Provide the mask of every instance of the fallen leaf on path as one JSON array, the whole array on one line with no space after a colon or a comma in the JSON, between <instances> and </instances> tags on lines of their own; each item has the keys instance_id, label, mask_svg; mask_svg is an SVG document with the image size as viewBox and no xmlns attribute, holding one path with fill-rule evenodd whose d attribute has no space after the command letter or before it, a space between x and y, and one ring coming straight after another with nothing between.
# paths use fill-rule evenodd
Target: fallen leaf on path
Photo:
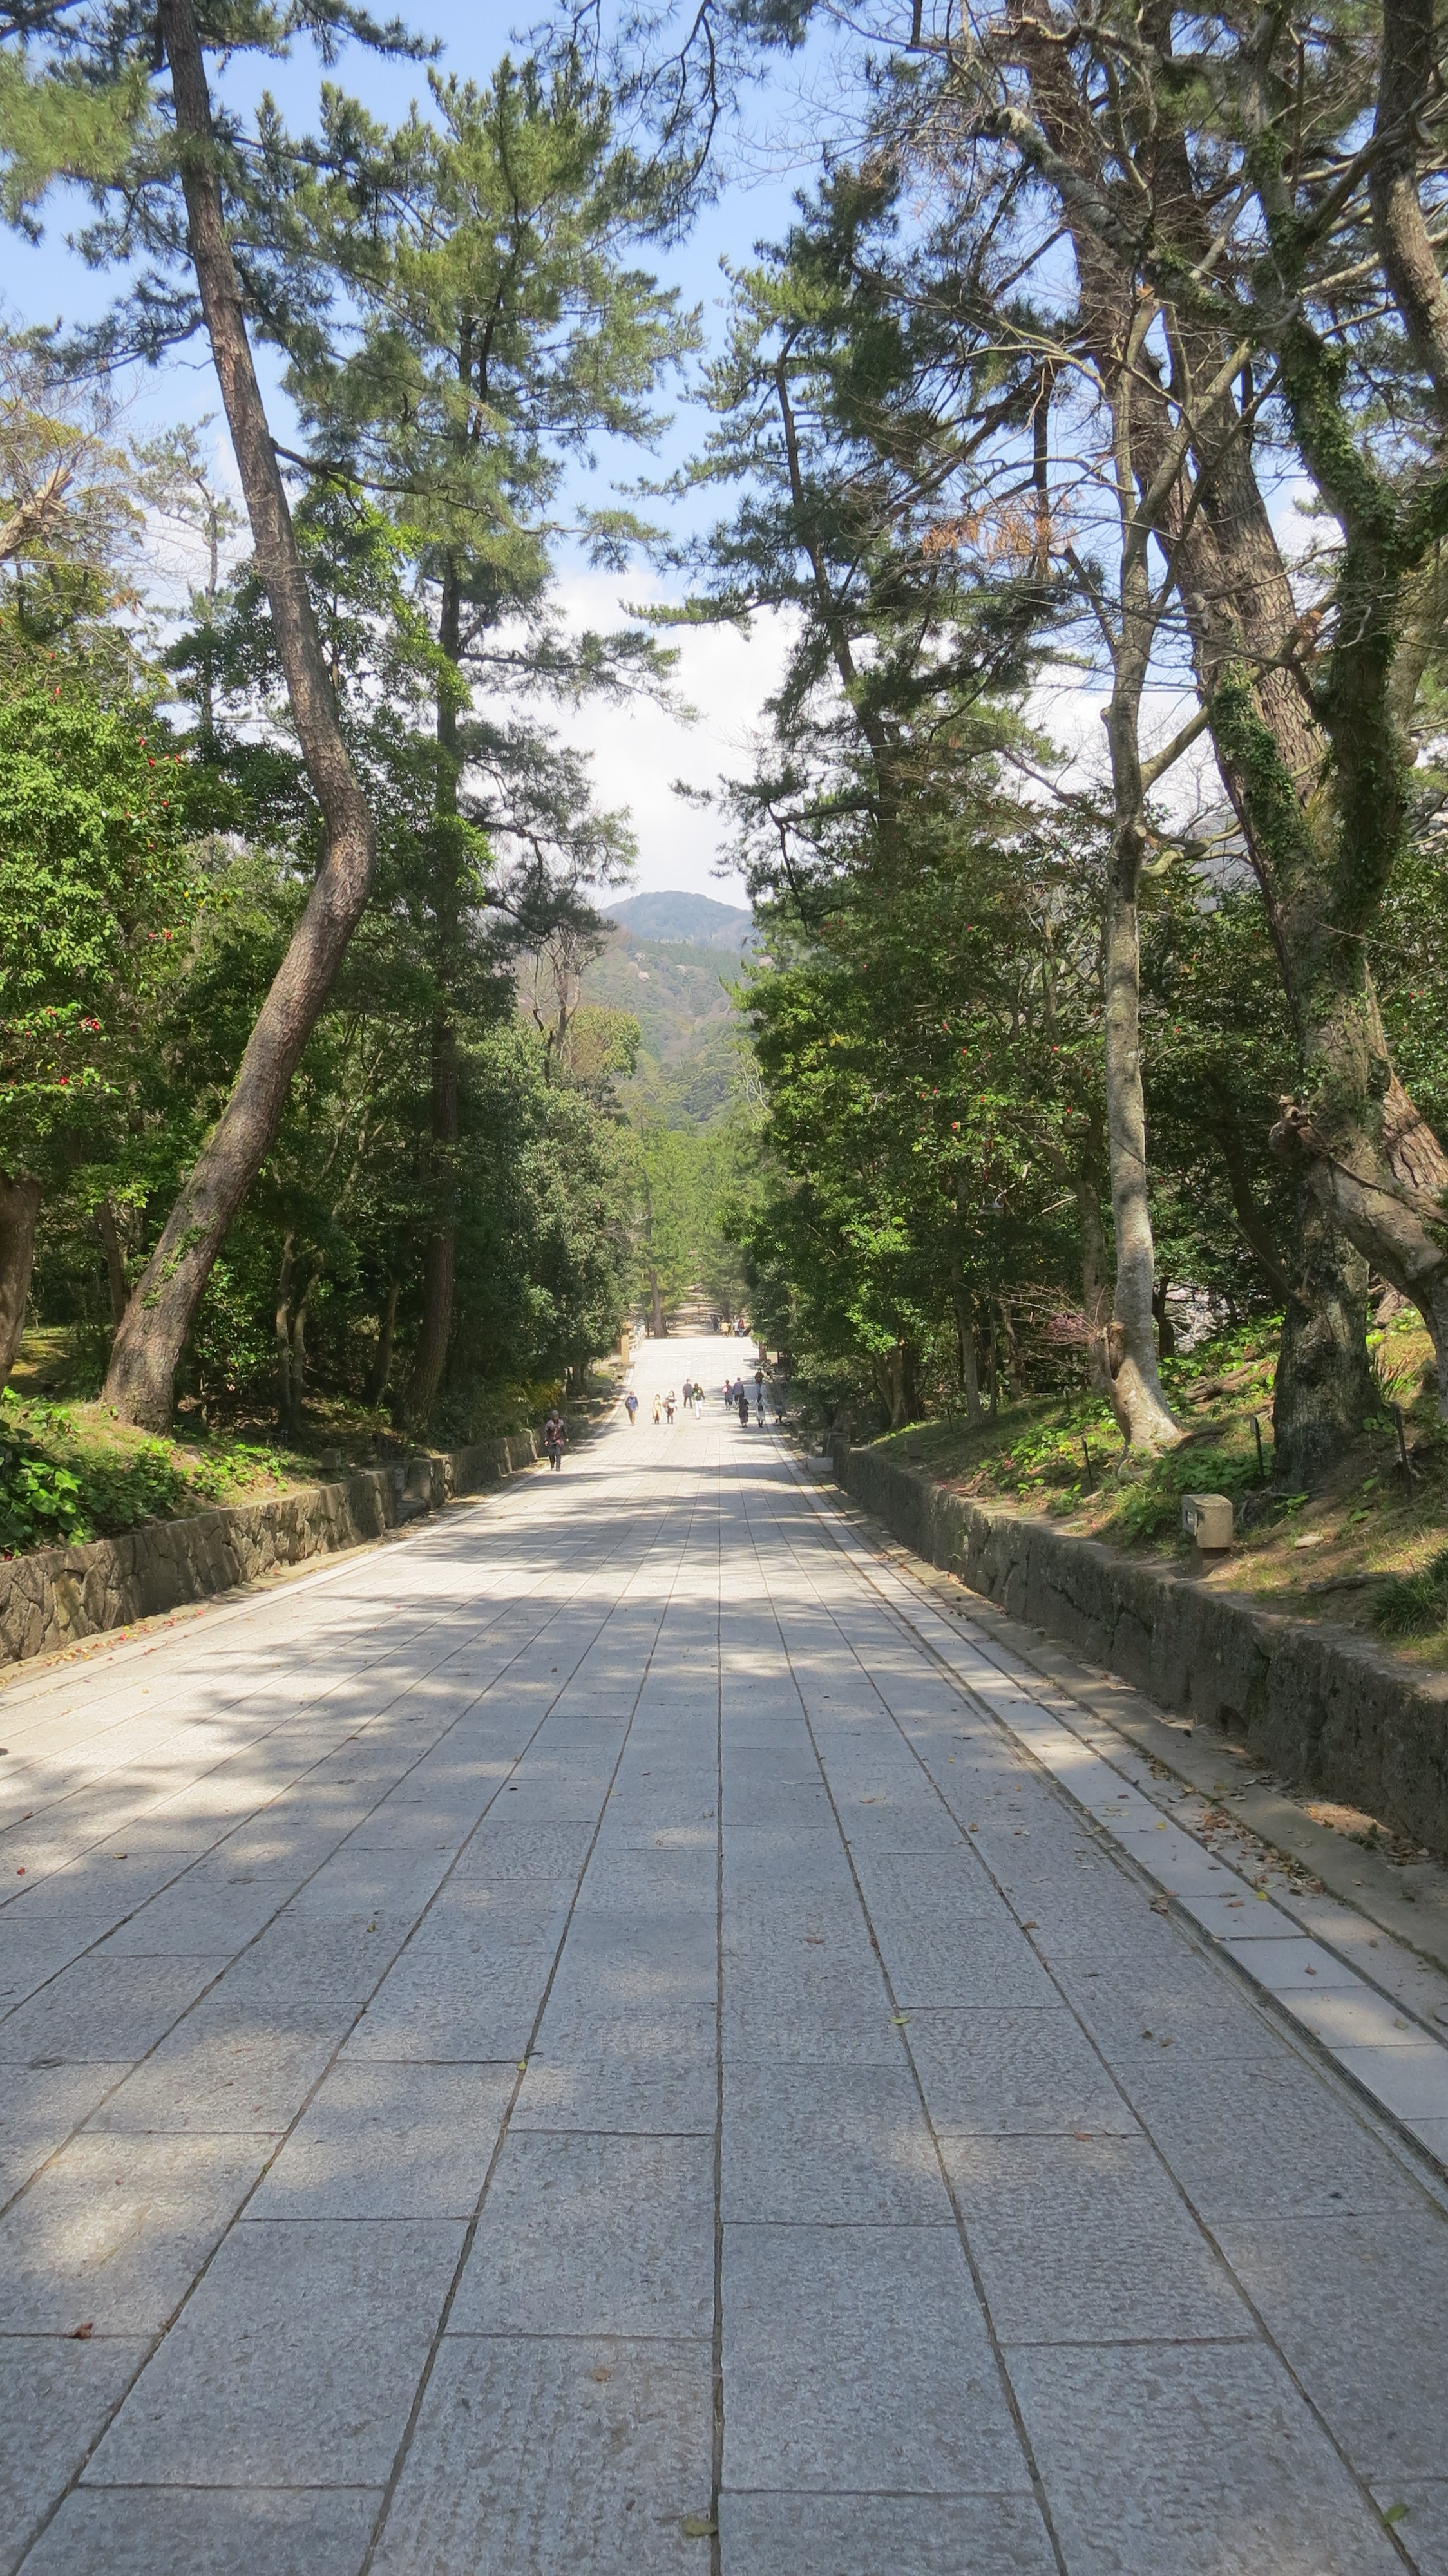
<instances>
[{"instance_id":1,"label":"fallen leaf on path","mask_svg":"<svg viewBox=\"0 0 1448 2576\"><path fill-rule=\"evenodd\" d=\"M71 2339L80 2340L88 2340L93 2336L94 2330L93 2321L86 2321L73 2330Z\"/></svg>"},{"instance_id":2,"label":"fallen leaf on path","mask_svg":"<svg viewBox=\"0 0 1448 2576\"><path fill-rule=\"evenodd\" d=\"M697 2539L714 2536L717 2530L717 2522L712 2516L688 2515L683 2518L681 2526L684 2537Z\"/></svg>"}]
</instances>

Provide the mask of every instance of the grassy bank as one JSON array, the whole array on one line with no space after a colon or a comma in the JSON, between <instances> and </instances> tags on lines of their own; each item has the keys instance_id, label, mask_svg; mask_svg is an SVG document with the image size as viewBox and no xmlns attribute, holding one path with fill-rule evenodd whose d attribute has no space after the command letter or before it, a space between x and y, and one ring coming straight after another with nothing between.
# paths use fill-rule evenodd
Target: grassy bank
<instances>
[{"instance_id":1,"label":"grassy bank","mask_svg":"<svg viewBox=\"0 0 1448 2576\"><path fill-rule=\"evenodd\" d=\"M175 1437L158 1437L123 1426L91 1393L96 1375L94 1356L76 1337L54 1330L27 1333L9 1386L0 1395L0 1559L39 1548L119 1535L145 1522L267 1500L276 1494L403 1458L413 1446L384 1414L326 1399L306 1403L297 1436L286 1440L265 1420L244 1418L225 1428L186 1424ZM499 1388L480 1409L471 1437L505 1436L539 1421L561 1390L551 1387ZM606 1408L615 1387L607 1364L591 1377L588 1396L569 1413L588 1420Z\"/></svg>"},{"instance_id":2,"label":"grassy bank","mask_svg":"<svg viewBox=\"0 0 1448 2576\"><path fill-rule=\"evenodd\" d=\"M1163 1377L1188 1437L1179 1448L1145 1465L1124 1452L1109 1410L1095 1398L1021 1400L974 1428L959 1420L915 1426L879 1444L891 1456L927 1471L963 1494L1043 1511L1067 1527L1159 1560L1186 1559L1191 1549L1181 1530L1181 1497L1194 1490L1227 1493L1234 1503L1238 1542L1230 1558L1204 1578L1215 1587L1236 1589L1279 1608L1356 1627L1433 1664L1448 1666L1448 1446L1438 1422L1431 1346L1416 1314L1408 1311L1372 1337L1374 1375L1381 1402L1347 1456L1314 1494L1289 1491L1274 1478L1271 1423L1276 1331L1253 1327L1164 1363ZM1405 1477L1400 1461L1399 1417L1412 1471Z\"/></svg>"}]
</instances>

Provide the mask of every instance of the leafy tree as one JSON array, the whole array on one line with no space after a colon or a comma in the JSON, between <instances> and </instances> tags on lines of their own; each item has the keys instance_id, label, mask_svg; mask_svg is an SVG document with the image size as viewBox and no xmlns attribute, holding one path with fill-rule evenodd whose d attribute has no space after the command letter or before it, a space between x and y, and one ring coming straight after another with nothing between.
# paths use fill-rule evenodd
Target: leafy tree
<instances>
[{"instance_id":1,"label":"leafy tree","mask_svg":"<svg viewBox=\"0 0 1448 2576\"><path fill-rule=\"evenodd\" d=\"M117 7L76 16L61 0L43 0L0 23L11 44L0 94L0 132L11 212L31 224L49 178L59 171L87 181L104 209L84 242L90 258L145 262L136 294L100 335L111 356L128 343L151 355L204 327L218 378L298 739L322 825L317 873L275 981L262 1004L230 1093L184 1183L114 1340L106 1389L122 1417L162 1426L170 1419L176 1366L226 1231L265 1158L284 1112L290 1080L372 887L373 822L350 764L254 363L247 315L258 310L259 273L237 269L250 185L237 124L214 114L206 53L225 62L288 49L294 27L225 9L202 27L192 0L161 0L154 23ZM308 13L306 28L326 48L341 34L398 52L408 41L339 1ZM162 61L170 73L169 95L153 92L146 75ZM272 275L284 283L285 250Z\"/></svg>"},{"instance_id":2,"label":"leafy tree","mask_svg":"<svg viewBox=\"0 0 1448 2576\"><path fill-rule=\"evenodd\" d=\"M0 1385L9 1374L24 1319L39 1208L45 1191L115 1157L116 1129L155 1035L158 1005L192 939L206 892L187 847L188 780L164 724L138 706L103 708L72 674L49 689L0 701L0 1115L3 1119L4 1168L0 1170ZM103 1179L92 1178L93 1206L115 1224Z\"/></svg>"},{"instance_id":3,"label":"leafy tree","mask_svg":"<svg viewBox=\"0 0 1448 2576\"><path fill-rule=\"evenodd\" d=\"M679 1130L649 1127L635 1137L635 1162L639 1215L638 1260L654 1336L666 1334L668 1314L696 1284L701 1242L699 1140Z\"/></svg>"}]
</instances>

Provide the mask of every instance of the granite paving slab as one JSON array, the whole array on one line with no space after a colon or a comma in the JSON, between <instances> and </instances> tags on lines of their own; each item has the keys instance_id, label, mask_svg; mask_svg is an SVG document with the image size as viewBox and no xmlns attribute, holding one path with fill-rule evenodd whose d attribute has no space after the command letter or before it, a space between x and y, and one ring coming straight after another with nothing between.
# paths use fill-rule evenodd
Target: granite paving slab
<instances>
[{"instance_id":1,"label":"granite paving slab","mask_svg":"<svg viewBox=\"0 0 1448 2576\"><path fill-rule=\"evenodd\" d=\"M1057 2564L1043 2518L1033 2498L1017 2494L962 2494L945 2497L743 2493L725 2489L718 2504L722 2563L756 2576L895 2576L1048 2576L1056 2576Z\"/></svg>"},{"instance_id":2,"label":"granite paving slab","mask_svg":"<svg viewBox=\"0 0 1448 2576\"><path fill-rule=\"evenodd\" d=\"M25 2563L29 2576L357 2576L382 2500L381 2490L316 2488L265 2493L243 2489L110 2488L86 2484L71 2493Z\"/></svg>"},{"instance_id":3,"label":"granite paving slab","mask_svg":"<svg viewBox=\"0 0 1448 2576\"><path fill-rule=\"evenodd\" d=\"M708 2337L712 2327L714 2284L713 2138L517 2132L505 2144L449 2318L450 2333Z\"/></svg>"},{"instance_id":4,"label":"granite paving slab","mask_svg":"<svg viewBox=\"0 0 1448 2576\"><path fill-rule=\"evenodd\" d=\"M259 2177L274 2142L263 2135L117 2137L87 2130L72 2138L0 2220L0 2272L6 2281L5 2332L72 2335L83 2327L113 2335L159 2335Z\"/></svg>"},{"instance_id":5,"label":"granite paving slab","mask_svg":"<svg viewBox=\"0 0 1448 2576\"><path fill-rule=\"evenodd\" d=\"M1297 2393L1280 2361L1263 2346L1043 2350L1018 2357L1013 2376L1070 2576L1267 2576L1384 2576L1403 2565L1386 2528Z\"/></svg>"},{"instance_id":6,"label":"granite paving slab","mask_svg":"<svg viewBox=\"0 0 1448 2576\"><path fill-rule=\"evenodd\" d=\"M61 2495L83 2466L109 2418L144 2363L150 2346L145 2338L103 2335L88 2339L0 2332L0 2570L7 2576L27 2560L28 2549Z\"/></svg>"},{"instance_id":7,"label":"granite paving slab","mask_svg":"<svg viewBox=\"0 0 1448 2576\"><path fill-rule=\"evenodd\" d=\"M95 2454L89 2475L100 2484L256 2487L383 2484L392 2466L462 2245L463 2227L445 2222L315 2220L261 2223L248 2220L232 2229L181 2314L137 2381Z\"/></svg>"},{"instance_id":8,"label":"granite paving slab","mask_svg":"<svg viewBox=\"0 0 1448 2576\"><path fill-rule=\"evenodd\" d=\"M706 2531L711 2519L712 2383L708 2344L696 2341L448 2336L429 2384L374 2566L379 2576L636 2576L699 2576L709 2543L684 2527L692 2520Z\"/></svg>"}]
</instances>

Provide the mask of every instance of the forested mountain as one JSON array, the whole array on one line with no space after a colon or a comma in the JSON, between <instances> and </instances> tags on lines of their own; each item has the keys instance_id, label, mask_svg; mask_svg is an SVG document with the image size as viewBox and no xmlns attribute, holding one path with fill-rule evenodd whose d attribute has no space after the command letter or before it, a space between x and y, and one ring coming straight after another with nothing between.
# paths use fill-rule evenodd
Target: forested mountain
<instances>
[{"instance_id":1,"label":"forested mountain","mask_svg":"<svg viewBox=\"0 0 1448 2576\"><path fill-rule=\"evenodd\" d=\"M638 1071L620 1085L620 1094L634 1113L673 1129L708 1126L721 1116L740 1081L740 1044L744 1027L730 994L740 962L719 946L664 937L639 938L621 929L611 931L603 951L582 973L582 1001L627 1012L640 1023ZM680 894L639 898L645 904L681 908L707 900Z\"/></svg>"},{"instance_id":2,"label":"forested mountain","mask_svg":"<svg viewBox=\"0 0 1448 2576\"><path fill-rule=\"evenodd\" d=\"M755 926L750 909L727 904L680 889L650 891L609 903L610 920L638 939L730 950L738 954L747 945Z\"/></svg>"}]
</instances>

